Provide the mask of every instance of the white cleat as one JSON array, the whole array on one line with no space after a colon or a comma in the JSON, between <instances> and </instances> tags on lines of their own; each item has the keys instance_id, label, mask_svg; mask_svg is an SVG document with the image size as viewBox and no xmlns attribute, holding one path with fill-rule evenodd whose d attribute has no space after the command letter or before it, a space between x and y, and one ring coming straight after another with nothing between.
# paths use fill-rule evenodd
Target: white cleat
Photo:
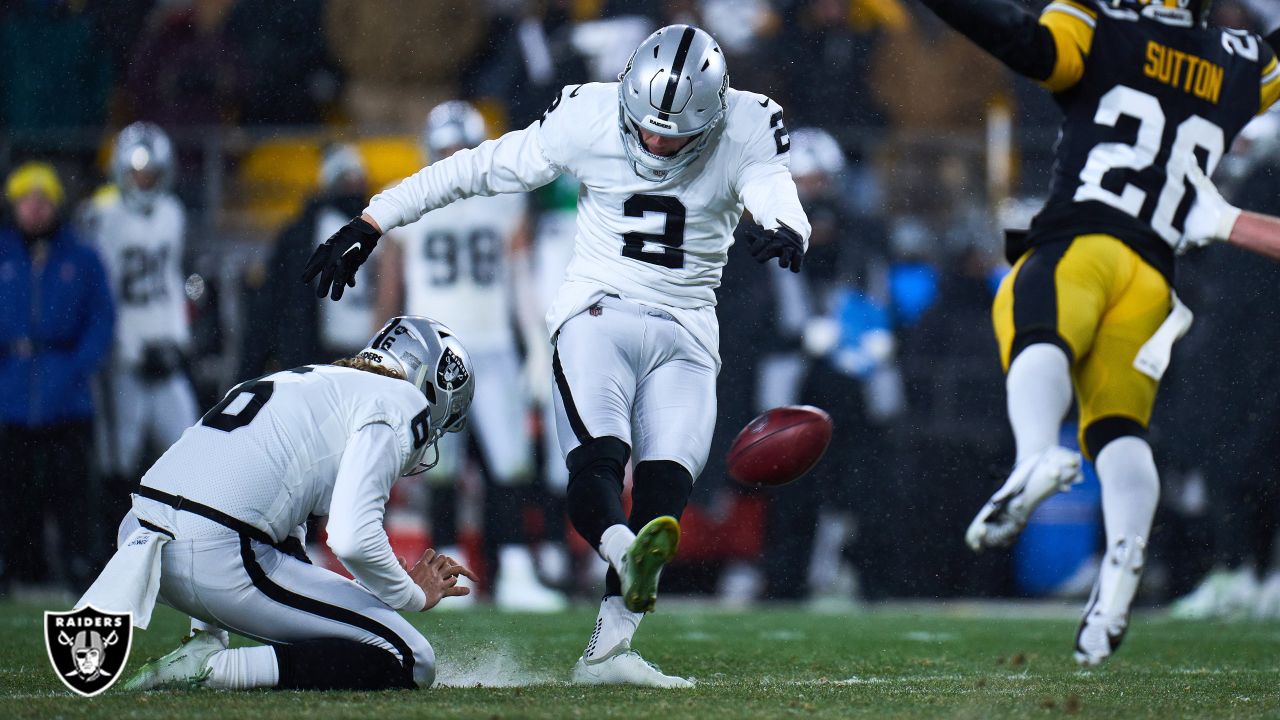
<instances>
[{"instance_id":1,"label":"white cleat","mask_svg":"<svg viewBox=\"0 0 1280 720\"><path fill-rule=\"evenodd\" d=\"M1081 458L1079 453L1055 445L1016 467L1006 482L991 498L973 520L966 533L966 542L976 553L989 548L1008 546L1025 526L1034 509L1050 496L1067 490L1081 480Z\"/></svg>"},{"instance_id":2,"label":"white cleat","mask_svg":"<svg viewBox=\"0 0 1280 720\"><path fill-rule=\"evenodd\" d=\"M1252 568L1245 566L1233 571L1222 568L1211 571L1194 591L1175 601L1169 613L1173 618L1196 620L1237 617L1255 609L1259 600L1260 589Z\"/></svg>"},{"instance_id":3,"label":"white cleat","mask_svg":"<svg viewBox=\"0 0 1280 720\"><path fill-rule=\"evenodd\" d=\"M1074 660L1083 667L1096 667L1109 658L1119 646L1123 639L1127 629L1127 620L1123 618L1109 618L1096 609L1088 613L1080 624L1075 641Z\"/></svg>"},{"instance_id":4,"label":"white cleat","mask_svg":"<svg viewBox=\"0 0 1280 720\"><path fill-rule=\"evenodd\" d=\"M494 586L494 602L502 610L518 612L552 613L562 611L568 607L568 602L563 593L543 585L537 577L531 553L525 546L507 546L500 549L498 574Z\"/></svg>"},{"instance_id":5,"label":"white cleat","mask_svg":"<svg viewBox=\"0 0 1280 720\"><path fill-rule=\"evenodd\" d=\"M664 674L659 668L643 659L638 653L629 647L629 642L623 641L608 655L598 660L590 661L584 656L579 658L573 670L572 681L577 684L608 685L629 685L662 688L694 688L694 682L687 679Z\"/></svg>"},{"instance_id":6,"label":"white cleat","mask_svg":"<svg viewBox=\"0 0 1280 720\"><path fill-rule=\"evenodd\" d=\"M168 688L193 688L202 686L211 673L208 663L210 656L226 648L217 636L201 630L196 630L184 640L178 648L162 657L147 661L123 686L124 690L137 691Z\"/></svg>"}]
</instances>

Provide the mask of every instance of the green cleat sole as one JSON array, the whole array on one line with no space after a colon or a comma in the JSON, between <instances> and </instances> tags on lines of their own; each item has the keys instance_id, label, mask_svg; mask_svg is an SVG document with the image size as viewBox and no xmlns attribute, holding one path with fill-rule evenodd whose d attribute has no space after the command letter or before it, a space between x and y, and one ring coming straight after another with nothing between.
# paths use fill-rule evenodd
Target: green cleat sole
<instances>
[{"instance_id":1,"label":"green cleat sole","mask_svg":"<svg viewBox=\"0 0 1280 720\"><path fill-rule=\"evenodd\" d=\"M628 561L625 575L622 579L624 603L630 612L646 613L653 611L656 604L658 581L662 568L674 558L679 544L680 530L678 522L672 516L661 516L647 523L638 534L627 554Z\"/></svg>"}]
</instances>

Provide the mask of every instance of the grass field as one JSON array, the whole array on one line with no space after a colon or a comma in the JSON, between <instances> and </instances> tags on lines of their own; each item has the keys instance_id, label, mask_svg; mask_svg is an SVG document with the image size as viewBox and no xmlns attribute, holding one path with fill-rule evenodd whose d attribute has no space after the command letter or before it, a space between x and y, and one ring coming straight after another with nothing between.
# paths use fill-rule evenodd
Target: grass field
<instances>
[{"instance_id":1,"label":"grass field","mask_svg":"<svg viewBox=\"0 0 1280 720\"><path fill-rule=\"evenodd\" d=\"M666 671L698 679L693 691L575 687L565 681L594 618L588 609L552 616L506 615L488 611L416 617L438 654L440 686L427 691L374 693L184 692L129 694L113 690L91 701L69 695L53 675L43 649L40 607L0 604L0 718L331 718L613 718L644 719L912 717L958 718L1095 717L1101 718L1280 717L1280 623L1187 623L1140 615L1120 655L1102 670L1077 670L1068 653L1075 623L1066 613L1027 613L1019 606L890 607L845 615L822 615L786 608L731 612L669 603L645 621L635 646ZM162 608L148 631L137 633L127 674L147 657L170 650L186 628L182 618Z\"/></svg>"}]
</instances>

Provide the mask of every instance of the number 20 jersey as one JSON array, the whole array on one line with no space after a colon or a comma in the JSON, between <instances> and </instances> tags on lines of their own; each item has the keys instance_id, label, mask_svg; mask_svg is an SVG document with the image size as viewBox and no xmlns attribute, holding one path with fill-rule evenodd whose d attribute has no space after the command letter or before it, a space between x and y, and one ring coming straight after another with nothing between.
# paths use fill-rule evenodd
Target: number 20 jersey
<instances>
[{"instance_id":1,"label":"number 20 jersey","mask_svg":"<svg viewBox=\"0 0 1280 720\"><path fill-rule=\"evenodd\" d=\"M1066 113L1060 134L1049 202L1033 223L1028 240L1032 246L1096 232L1117 236L1172 281L1174 256L1194 195L1185 178L1190 161L1199 163L1210 175L1244 125L1273 102L1280 85L1280 74L1273 51L1258 36L1238 30L1177 26L1129 9L1090 0L1054 0L1041 18L1066 24L1086 39L1087 55L1081 80L1054 97Z\"/></svg>"}]
</instances>

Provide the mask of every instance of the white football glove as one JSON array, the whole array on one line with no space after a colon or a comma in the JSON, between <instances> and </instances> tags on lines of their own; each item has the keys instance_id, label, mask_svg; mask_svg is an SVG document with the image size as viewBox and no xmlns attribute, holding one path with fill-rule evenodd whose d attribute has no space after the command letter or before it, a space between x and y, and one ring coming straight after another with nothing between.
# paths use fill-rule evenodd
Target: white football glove
<instances>
[{"instance_id":1,"label":"white football glove","mask_svg":"<svg viewBox=\"0 0 1280 720\"><path fill-rule=\"evenodd\" d=\"M1197 162L1191 162L1186 176L1196 190L1196 199L1187 217L1183 237L1176 251L1182 253L1191 248L1204 247L1215 241L1227 241L1242 211L1227 202L1210 179L1205 174Z\"/></svg>"}]
</instances>

